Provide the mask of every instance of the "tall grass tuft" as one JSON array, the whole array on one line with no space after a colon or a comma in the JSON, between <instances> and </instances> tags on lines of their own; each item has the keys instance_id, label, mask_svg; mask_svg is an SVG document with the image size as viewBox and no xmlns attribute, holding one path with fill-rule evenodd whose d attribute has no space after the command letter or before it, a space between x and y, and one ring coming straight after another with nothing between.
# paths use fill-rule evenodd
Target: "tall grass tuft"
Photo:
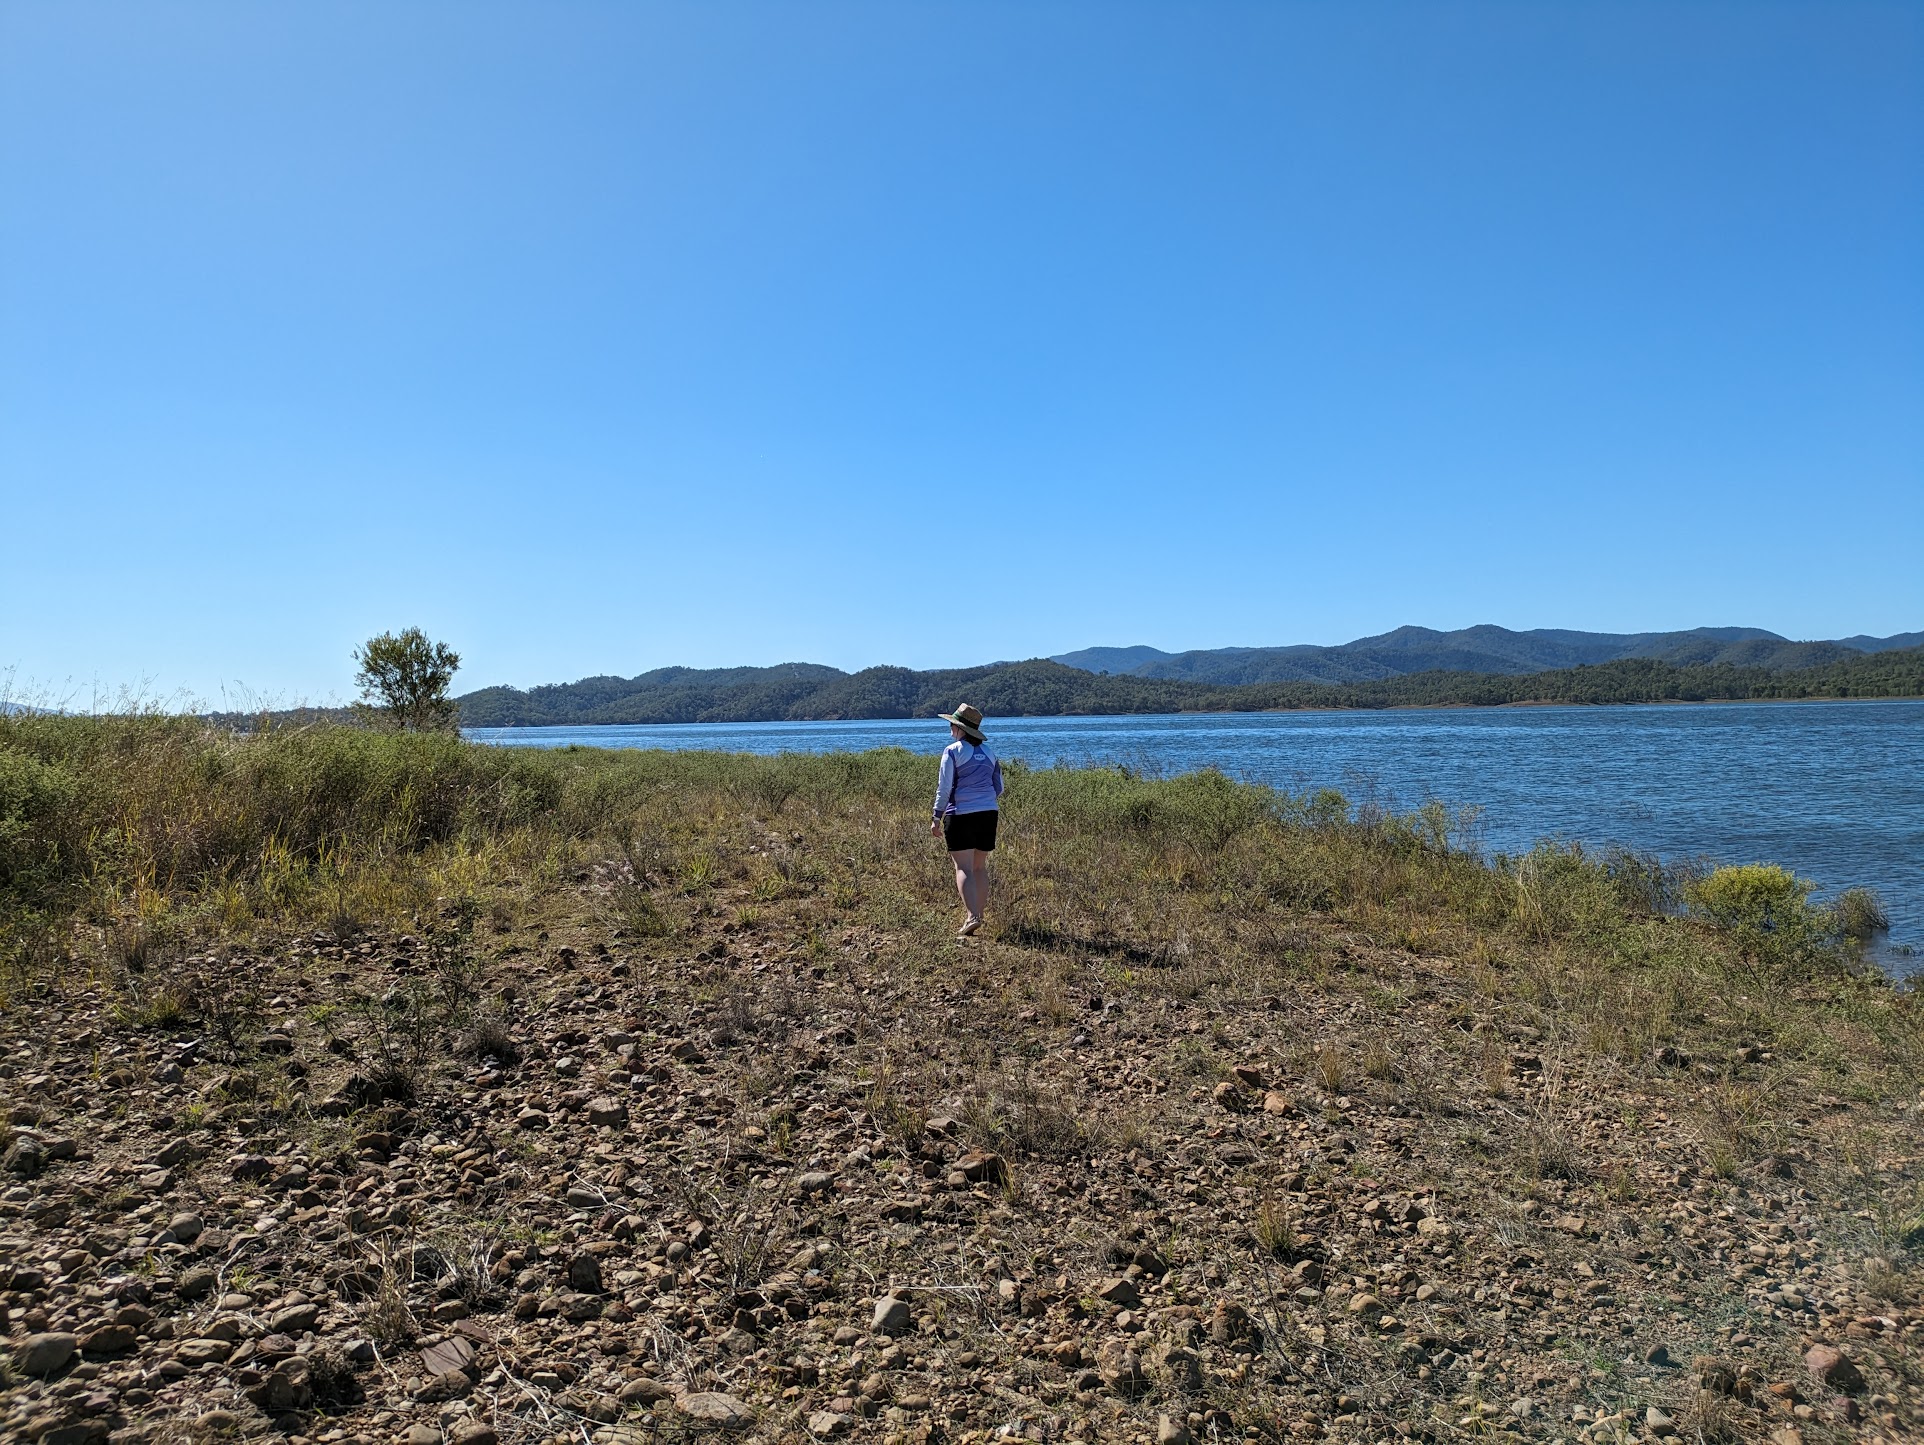
<instances>
[{"instance_id":1,"label":"tall grass tuft","mask_svg":"<svg viewBox=\"0 0 1924 1445\"><path fill-rule=\"evenodd\" d=\"M1842 892L1832 903L1831 912L1839 933L1846 938L1860 941L1869 939L1890 927L1889 917L1877 893L1867 888L1853 887Z\"/></svg>"}]
</instances>

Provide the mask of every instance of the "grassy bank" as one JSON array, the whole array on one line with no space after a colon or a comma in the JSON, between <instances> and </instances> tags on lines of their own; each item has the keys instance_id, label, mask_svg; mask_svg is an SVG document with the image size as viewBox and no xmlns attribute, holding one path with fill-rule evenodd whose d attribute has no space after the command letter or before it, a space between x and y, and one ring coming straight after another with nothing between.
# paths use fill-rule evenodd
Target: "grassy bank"
<instances>
[{"instance_id":1,"label":"grassy bank","mask_svg":"<svg viewBox=\"0 0 1924 1445\"><path fill-rule=\"evenodd\" d=\"M1013 1420L1057 1438L1180 1435L1636 1438L1651 1406L1698 1438L1901 1436L1918 1429L1924 1009L1855 963L1840 934L1863 918L1810 908L1795 881L1766 868L1678 878L1641 859L1554 848L1488 861L1457 847L1446 811L1391 817L1199 775L1155 781L1108 769L1013 771L987 936L959 944L945 863L925 830L934 759L902 752L786 757L516 750L326 726L235 737L182 719L0 717L0 1091L34 1158L0 1208L13 1258L9 1329L81 1331L113 1314L102 1281L139 1276L147 1298L123 1348L81 1352L126 1428L161 1436L187 1403L221 1402L220 1427L390 1440L412 1420L472 1441L695 1430L704 1392L742 1402L762 1438L982 1438ZM194 1331L313 1306L296 1353L157 1369ZM486 1328L464 1386L416 1354L465 1317ZM50 1419L74 1394L13 1375L5 1427ZM224 1313L182 1285L203 1260L247 1273ZM1812 1343L1838 1344L1864 1379L1816 1379L1801 1361ZM870 1306L893 1290L908 1304L906 1334ZM209 1246L165 1227L193 1210Z\"/></svg>"}]
</instances>

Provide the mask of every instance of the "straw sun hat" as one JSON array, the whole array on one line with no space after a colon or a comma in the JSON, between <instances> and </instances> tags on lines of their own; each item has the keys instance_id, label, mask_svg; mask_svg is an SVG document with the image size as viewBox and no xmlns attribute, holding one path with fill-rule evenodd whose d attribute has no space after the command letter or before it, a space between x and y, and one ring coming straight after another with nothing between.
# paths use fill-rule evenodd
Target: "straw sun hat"
<instances>
[{"instance_id":1,"label":"straw sun hat","mask_svg":"<svg viewBox=\"0 0 1924 1445\"><path fill-rule=\"evenodd\" d=\"M975 743L982 743L985 738L980 726L984 716L979 709L964 702L957 707L953 713L944 713L937 716L962 728L966 738Z\"/></svg>"}]
</instances>

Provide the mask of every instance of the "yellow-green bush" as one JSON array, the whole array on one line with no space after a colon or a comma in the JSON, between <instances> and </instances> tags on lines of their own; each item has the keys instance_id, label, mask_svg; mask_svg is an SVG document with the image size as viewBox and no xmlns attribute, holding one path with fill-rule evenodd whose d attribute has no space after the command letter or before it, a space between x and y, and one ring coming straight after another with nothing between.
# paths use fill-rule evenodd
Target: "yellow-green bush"
<instances>
[{"instance_id":1,"label":"yellow-green bush","mask_svg":"<svg viewBox=\"0 0 1924 1445\"><path fill-rule=\"evenodd\" d=\"M1746 864L1718 868L1690 885L1685 896L1694 911L1726 928L1769 931L1803 923L1807 918L1811 885L1780 866L1767 864Z\"/></svg>"},{"instance_id":2,"label":"yellow-green bush","mask_svg":"<svg viewBox=\"0 0 1924 1445\"><path fill-rule=\"evenodd\" d=\"M1814 906L1809 899L1814 886L1778 865L1747 864L1720 867L1686 886L1685 899L1692 912L1728 931L1742 958L1766 980L1780 984L1818 968L1834 970L1845 963L1846 955L1838 948L1839 922L1830 910Z\"/></svg>"}]
</instances>

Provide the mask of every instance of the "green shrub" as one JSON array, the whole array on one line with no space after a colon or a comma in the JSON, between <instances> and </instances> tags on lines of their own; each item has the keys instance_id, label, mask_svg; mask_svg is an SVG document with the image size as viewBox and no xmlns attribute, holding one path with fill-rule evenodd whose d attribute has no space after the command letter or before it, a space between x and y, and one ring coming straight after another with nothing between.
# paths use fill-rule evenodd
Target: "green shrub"
<instances>
[{"instance_id":1,"label":"green shrub","mask_svg":"<svg viewBox=\"0 0 1924 1445\"><path fill-rule=\"evenodd\" d=\"M81 790L78 780L56 763L50 763L13 748L0 746L0 895L22 888L37 891L50 885L62 866L63 854L71 851L69 828L72 813Z\"/></svg>"},{"instance_id":2,"label":"green shrub","mask_svg":"<svg viewBox=\"0 0 1924 1445\"><path fill-rule=\"evenodd\" d=\"M1497 858L1497 869L1512 880L1511 922L1524 936L1540 941L1593 932L1610 926L1622 917L1622 904L1607 865L1576 844L1562 845L1545 842L1518 858Z\"/></svg>"},{"instance_id":3,"label":"green shrub","mask_svg":"<svg viewBox=\"0 0 1924 1445\"><path fill-rule=\"evenodd\" d=\"M1845 890L1831 905L1830 911L1839 933L1847 939L1865 940L1890 927L1889 917L1877 893L1861 886Z\"/></svg>"},{"instance_id":4,"label":"green shrub","mask_svg":"<svg viewBox=\"0 0 1924 1445\"><path fill-rule=\"evenodd\" d=\"M1768 933L1806 920L1811 886L1780 866L1761 863L1719 867L1686 888L1686 900L1695 911L1724 928Z\"/></svg>"},{"instance_id":5,"label":"green shrub","mask_svg":"<svg viewBox=\"0 0 1924 1445\"><path fill-rule=\"evenodd\" d=\"M1741 957L1775 984L1819 967L1836 965L1842 960L1834 946L1839 932L1831 911L1810 905L1811 884L1778 865L1751 864L1720 867L1686 885L1685 898L1692 911L1730 933Z\"/></svg>"}]
</instances>

